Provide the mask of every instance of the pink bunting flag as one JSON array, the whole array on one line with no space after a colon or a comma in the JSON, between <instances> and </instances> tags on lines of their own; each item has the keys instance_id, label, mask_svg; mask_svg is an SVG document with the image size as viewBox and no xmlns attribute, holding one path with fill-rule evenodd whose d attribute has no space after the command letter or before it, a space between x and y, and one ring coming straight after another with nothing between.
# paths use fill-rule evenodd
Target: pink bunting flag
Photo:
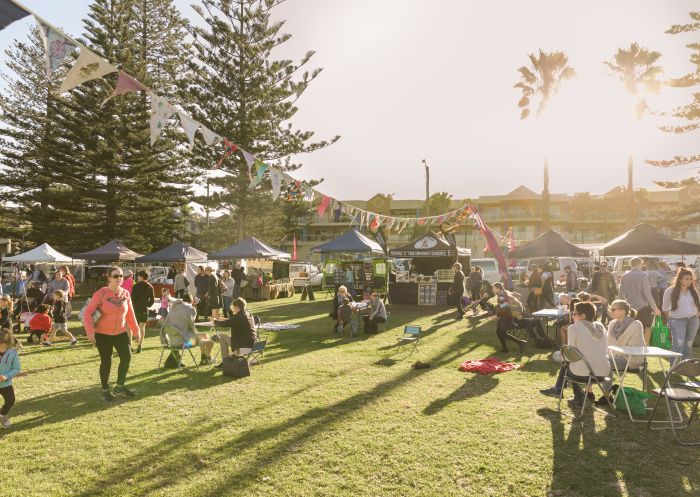
<instances>
[{"instance_id":1,"label":"pink bunting flag","mask_svg":"<svg viewBox=\"0 0 700 497\"><path fill-rule=\"evenodd\" d=\"M324 195L322 200L318 207L317 212L319 216L323 216L330 205L332 200L328 197Z\"/></svg>"},{"instance_id":2,"label":"pink bunting flag","mask_svg":"<svg viewBox=\"0 0 700 497\"><path fill-rule=\"evenodd\" d=\"M230 142L226 139L224 139L223 142L224 152L214 168L218 170L225 160L238 149L237 145Z\"/></svg>"},{"instance_id":3,"label":"pink bunting flag","mask_svg":"<svg viewBox=\"0 0 700 497\"><path fill-rule=\"evenodd\" d=\"M147 87L134 78L120 70L117 83L115 88L111 95L106 98L102 103L101 106L105 105L107 101L119 95L130 92L147 91Z\"/></svg>"}]
</instances>

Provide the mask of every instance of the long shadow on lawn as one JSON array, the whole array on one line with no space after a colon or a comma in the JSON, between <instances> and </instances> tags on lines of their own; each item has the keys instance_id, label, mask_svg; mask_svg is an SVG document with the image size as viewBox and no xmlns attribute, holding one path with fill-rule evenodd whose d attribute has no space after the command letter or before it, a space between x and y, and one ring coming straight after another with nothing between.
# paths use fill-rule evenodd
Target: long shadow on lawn
<instances>
[{"instance_id":1,"label":"long shadow on lawn","mask_svg":"<svg viewBox=\"0 0 700 497\"><path fill-rule=\"evenodd\" d=\"M356 412L375 402L379 401L395 389L405 387L431 370L413 370L407 369L392 379L379 384L368 391L357 393L330 406L315 407L291 419L260 428L247 430L232 440L226 440L217 446L208 448L209 459L206 465L215 467L242 456L247 450L254 454L254 460L249 464L235 466L230 464L230 471L218 482L212 482L200 495L212 496L226 495L255 486L259 487L259 477L269 466L279 462L321 433L345 422ZM85 497L103 494L113 494L128 479L134 482L134 490L138 489L139 494L147 494L191 478L202 469L194 464L182 464L182 461L198 461L197 440L199 434L222 428L227 422L219 421L215 423L204 423L188 435L190 442L182 438L184 434L174 435L129 457L130 465L118 464L106 473L109 477L95 482L76 495ZM462 355L459 345L468 332L455 336L455 342L430 359L432 366L439 367L451 362ZM149 472L134 473L144 465L149 467ZM273 440L282 436L284 440Z\"/></svg>"},{"instance_id":2,"label":"long shadow on lawn","mask_svg":"<svg viewBox=\"0 0 700 497\"><path fill-rule=\"evenodd\" d=\"M430 403L423 411L423 414L430 415L436 414L444 408L452 403L477 397L487 393L493 389L498 385L499 381L497 377L490 375L473 374L472 377L467 379L464 384L459 387L448 396L440 399L437 399Z\"/></svg>"},{"instance_id":3,"label":"long shadow on lawn","mask_svg":"<svg viewBox=\"0 0 700 497\"><path fill-rule=\"evenodd\" d=\"M633 424L625 417L614 420L609 417L603 430L595 431L595 416L587 415L583 422L573 423L567 418L561 418L555 409L543 408L537 413L551 423L553 451L553 470L551 488L551 495L625 496L630 495L665 495L669 496L690 495L689 488L697 489L700 484L695 464L685 466L677 464L685 457L680 454L674 459L658 459L659 448L676 444L667 433L652 433L642 424ZM629 437L621 436L621 431L629 432ZM570 428L567 436L566 426Z\"/></svg>"}]
</instances>

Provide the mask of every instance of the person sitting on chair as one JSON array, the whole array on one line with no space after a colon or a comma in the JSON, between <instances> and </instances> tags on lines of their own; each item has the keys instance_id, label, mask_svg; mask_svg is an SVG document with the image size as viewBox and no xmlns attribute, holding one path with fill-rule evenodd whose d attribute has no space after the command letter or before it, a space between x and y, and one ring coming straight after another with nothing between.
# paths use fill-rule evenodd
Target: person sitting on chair
<instances>
[{"instance_id":1,"label":"person sitting on chair","mask_svg":"<svg viewBox=\"0 0 700 497\"><path fill-rule=\"evenodd\" d=\"M230 336L220 333L218 335L220 342L222 357L222 361L229 357L229 350L232 349L234 355L246 355L250 353L257 338L255 328L255 324L253 316L245 310L247 303L243 298L237 298L232 303L231 308L233 315L226 319L218 319L214 321L217 326L230 326L231 330ZM223 363L217 367L223 367Z\"/></svg>"},{"instance_id":2,"label":"person sitting on chair","mask_svg":"<svg viewBox=\"0 0 700 497\"><path fill-rule=\"evenodd\" d=\"M195 324L196 315L196 311L192 305L192 297L189 293L185 293L181 300L177 299L172 302L170 310L167 315L163 320L160 334L162 343L168 344L172 347L178 347L187 342L192 346L199 346L201 350L201 356L200 365L211 364L211 353L214 343L206 333L197 332Z\"/></svg>"},{"instance_id":3,"label":"person sitting on chair","mask_svg":"<svg viewBox=\"0 0 700 497\"><path fill-rule=\"evenodd\" d=\"M608 326L608 335L607 344L621 346L645 346L643 325L640 321L636 319L636 311L624 300L614 300L609 308L611 320ZM629 362L629 369L639 369L643 361L643 357L639 356L633 356ZM618 369L624 369L627 364L627 356L614 355L614 363L617 364ZM614 366L612 357L609 362Z\"/></svg>"},{"instance_id":4,"label":"person sitting on chair","mask_svg":"<svg viewBox=\"0 0 700 497\"><path fill-rule=\"evenodd\" d=\"M350 299L346 297L343 300L343 304L339 307L337 319L336 324L336 330L339 335L341 335L346 325L350 324L352 317L352 309L350 305Z\"/></svg>"},{"instance_id":5,"label":"person sitting on chair","mask_svg":"<svg viewBox=\"0 0 700 497\"><path fill-rule=\"evenodd\" d=\"M372 291L370 298L370 315L363 316L364 328L364 333L377 333L378 329L377 324L386 322L387 314L384 304L378 296L377 291Z\"/></svg>"},{"instance_id":6,"label":"person sitting on chair","mask_svg":"<svg viewBox=\"0 0 700 497\"><path fill-rule=\"evenodd\" d=\"M592 368L592 373L599 377L605 377L609 375L610 369L607 352L607 333L602 323L595 321L596 307L590 302L579 302L575 305L573 317L574 323L568 328L568 345L578 349ZM575 376L581 378L587 378L590 372L582 360L568 365L562 365L555 387L539 391L546 396L559 397L564 386L564 378L568 366L570 376ZM574 398L568 402L573 407L580 407L584 400L584 395L588 395L591 399L595 400L592 392L585 393L579 384L573 383Z\"/></svg>"}]
</instances>

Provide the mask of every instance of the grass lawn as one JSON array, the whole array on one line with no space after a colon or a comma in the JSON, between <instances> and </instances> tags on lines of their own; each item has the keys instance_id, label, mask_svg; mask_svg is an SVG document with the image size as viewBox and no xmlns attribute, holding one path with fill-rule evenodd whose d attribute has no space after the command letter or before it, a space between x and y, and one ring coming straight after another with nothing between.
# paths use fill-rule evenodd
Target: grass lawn
<instances>
[{"instance_id":1,"label":"grass lawn","mask_svg":"<svg viewBox=\"0 0 700 497\"><path fill-rule=\"evenodd\" d=\"M82 337L74 349L63 341L51 348L26 345L21 357L26 375L15 381L17 403L11 414L14 427L0 432L4 468L0 496L153 496L182 497L275 495L280 496L667 496L700 495L700 448L679 448L668 432L652 432L622 416L616 419L596 412L577 425L556 415L556 400L541 396L537 390L552 385L558 368L544 352L529 346L523 358L499 354L493 322L455 322L452 309L393 306L385 333L354 339L332 336L328 302L300 303L297 298L251 304L264 321L288 321L301 324L301 329L266 333L269 339L263 366L254 366L250 378L232 381L209 367L177 373L155 371L160 350L156 331L150 329L144 352L133 357L128 384L138 396L109 406L100 398L97 351ZM522 361L523 369L489 377L457 371L460 361L492 357ZM392 355L391 347L407 323L421 324L425 333L417 353ZM430 369L414 370L409 366L417 360L432 364Z\"/></svg>"}]
</instances>

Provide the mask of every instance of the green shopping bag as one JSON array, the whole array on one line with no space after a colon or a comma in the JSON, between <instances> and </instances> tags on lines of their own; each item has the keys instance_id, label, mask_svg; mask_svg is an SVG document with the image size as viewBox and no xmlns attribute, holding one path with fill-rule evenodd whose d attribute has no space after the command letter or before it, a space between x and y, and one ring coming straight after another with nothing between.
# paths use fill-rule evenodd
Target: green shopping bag
<instances>
[{"instance_id":1,"label":"green shopping bag","mask_svg":"<svg viewBox=\"0 0 700 497\"><path fill-rule=\"evenodd\" d=\"M631 412L634 416L644 416L646 413L646 400L651 397L648 393L636 389L631 387L623 387L625 396L623 396L622 393L618 394L615 401L615 408L620 411L626 411L625 397L626 396Z\"/></svg>"},{"instance_id":2,"label":"green shopping bag","mask_svg":"<svg viewBox=\"0 0 700 497\"><path fill-rule=\"evenodd\" d=\"M651 336L651 341L650 345L656 347L662 348L667 350L671 350L671 336L669 328L663 323L661 316L656 316L654 322L652 329Z\"/></svg>"}]
</instances>

